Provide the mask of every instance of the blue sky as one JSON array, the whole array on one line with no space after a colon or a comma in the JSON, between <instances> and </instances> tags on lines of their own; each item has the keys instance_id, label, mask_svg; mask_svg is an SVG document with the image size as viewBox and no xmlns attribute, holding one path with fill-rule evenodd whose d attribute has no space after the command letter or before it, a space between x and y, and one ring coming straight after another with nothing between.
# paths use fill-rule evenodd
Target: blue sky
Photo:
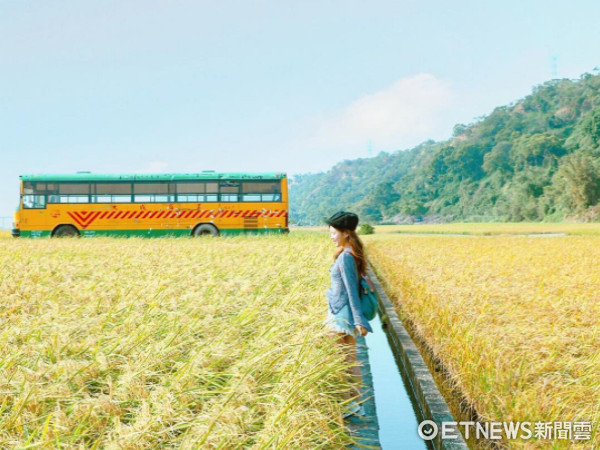
<instances>
[{"instance_id":1,"label":"blue sky","mask_svg":"<svg viewBox=\"0 0 600 450\"><path fill-rule=\"evenodd\" d=\"M290 174L325 171L337 162L415 146L426 139L448 139L455 123L468 123L530 93L532 87L555 77L576 78L600 65L600 1L551 2L526 0L498 2L464 1L227 1L0 0L0 216L11 216L18 199L18 175L29 173L58 173L88 170L95 172L194 172L208 169L234 171L284 171Z\"/></svg>"}]
</instances>

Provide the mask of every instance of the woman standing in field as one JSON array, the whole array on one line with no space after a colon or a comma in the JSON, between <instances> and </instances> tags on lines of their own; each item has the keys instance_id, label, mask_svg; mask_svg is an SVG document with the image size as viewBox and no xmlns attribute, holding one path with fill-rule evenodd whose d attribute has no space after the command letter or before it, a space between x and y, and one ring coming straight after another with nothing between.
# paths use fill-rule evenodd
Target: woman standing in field
<instances>
[{"instance_id":1,"label":"woman standing in field","mask_svg":"<svg viewBox=\"0 0 600 450\"><path fill-rule=\"evenodd\" d=\"M350 375L355 383L356 397L359 398L362 381L360 368L357 364L356 353L356 339L358 335L364 336L369 332L373 331L362 312L359 293L359 275L365 275L367 265L362 243L355 231L359 220L357 214L341 211L331 216L326 222L329 226L330 236L337 249L334 255L334 262L330 269L331 279L331 286L326 293L328 301L328 316L325 322L335 336L339 344L344 350L347 362L351 364ZM363 407L353 400L348 414L364 415Z\"/></svg>"}]
</instances>

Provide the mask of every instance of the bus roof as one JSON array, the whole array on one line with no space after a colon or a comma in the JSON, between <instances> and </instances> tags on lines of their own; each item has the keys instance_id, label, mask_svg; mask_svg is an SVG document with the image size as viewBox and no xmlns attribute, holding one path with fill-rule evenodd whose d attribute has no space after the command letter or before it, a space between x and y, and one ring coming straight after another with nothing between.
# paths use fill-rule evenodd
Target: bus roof
<instances>
[{"instance_id":1,"label":"bus roof","mask_svg":"<svg viewBox=\"0 0 600 450\"><path fill-rule=\"evenodd\" d=\"M36 182L69 182L73 181L88 182L92 181L99 182L105 181L109 182L122 181L180 181L203 180L252 180L275 179L287 178L285 173L263 173L241 172L224 172L204 171L199 173L195 173L135 174L97 174L89 172L80 172L72 174L38 174L20 175L21 181Z\"/></svg>"}]
</instances>

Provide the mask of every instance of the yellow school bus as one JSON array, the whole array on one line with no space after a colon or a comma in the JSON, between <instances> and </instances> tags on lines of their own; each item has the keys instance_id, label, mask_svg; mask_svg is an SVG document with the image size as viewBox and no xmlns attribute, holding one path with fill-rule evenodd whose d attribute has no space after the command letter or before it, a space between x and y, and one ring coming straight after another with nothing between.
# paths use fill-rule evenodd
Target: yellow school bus
<instances>
[{"instance_id":1,"label":"yellow school bus","mask_svg":"<svg viewBox=\"0 0 600 450\"><path fill-rule=\"evenodd\" d=\"M49 237L115 235L130 236L193 236L250 233L288 233L288 194L286 173L218 173L210 170L199 173L180 174L94 174L85 171L74 174L20 175L20 203L15 213L12 235L16 237Z\"/></svg>"}]
</instances>

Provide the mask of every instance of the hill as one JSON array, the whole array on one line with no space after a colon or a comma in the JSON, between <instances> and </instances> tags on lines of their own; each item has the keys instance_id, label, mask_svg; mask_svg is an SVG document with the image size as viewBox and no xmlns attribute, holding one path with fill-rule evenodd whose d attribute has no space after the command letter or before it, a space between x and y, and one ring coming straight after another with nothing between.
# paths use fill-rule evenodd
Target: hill
<instances>
[{"instance_id":1,"label":"hill","mask_svg":"<svg viewBox=\"0 0 600 450\"><path fill-rule=\"evenodd\" d=\"M471 124L454 126L452 139L440 142L428 141L412 149L389 153L383 152L375 157L340 162L325 173L297 175L290 180L291 222L300 225L319 224L335 210L346 209L357 211L363 221L379 223L402 223L418 221L448 222L455 221L558 221L568 219L587 221L600 221L600 79L600 75L586 74L577 80L562 79L549 81L534 88L531 94L509 105L497 107L492 113Z\"/></svg>"}]
</instances>

